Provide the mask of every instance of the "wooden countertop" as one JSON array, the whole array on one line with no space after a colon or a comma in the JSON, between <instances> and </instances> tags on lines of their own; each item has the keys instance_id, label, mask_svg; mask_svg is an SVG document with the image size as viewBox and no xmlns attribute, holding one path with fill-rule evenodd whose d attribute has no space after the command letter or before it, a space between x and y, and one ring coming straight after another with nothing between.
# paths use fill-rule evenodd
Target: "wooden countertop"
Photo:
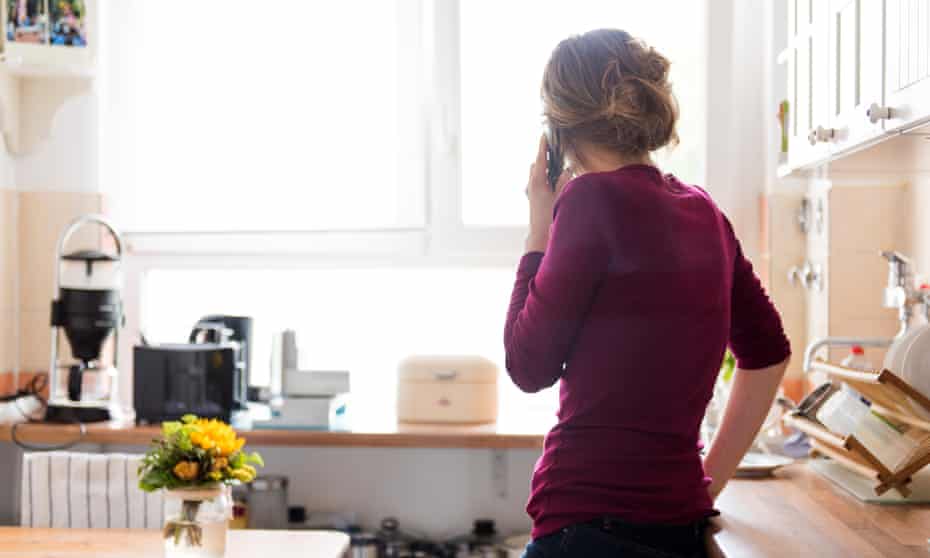
<instances>
[{"instance_id":1,"label":"wooden countertop","mask_svg":"<svg viewBox=\"0 0 930 558\"><path fill-rule=\"evenodd\" d=\"M121 557L160 558L164 555L164 543L160 532L155 530L97 529L40 529L0 527L0 557L33 558L113 558ZM284 531L234 530L229 532L226 554L227 558L258 558L273 553L276 558L341 558L349 546L349 537L342 533L319 531Z\"/></svg>"},{"instance_id":2,"label":"wooden countertop","mask_svg":"<svg viewBox=\"0 0 930 558\"><path fill-rule=\"evenodd\" d=\"M879 505L862 503L803 464L796 464L777 471L775 479L735 480L724 490L717 505L723 514L713 522L720 530L713 537L712 549L717 556L744 557L814 557L901 558L930 556L927 540L930 535L930 505Z\"/></svg>"},{"instance_id":3,"label":"wooden countertop","mask_svg":"<svg viewBox=\"0 0 930 558\"><path fill-rule=\"evenodd\" d=\"M339 432L304 430L269 430L259 429L240 432L251 446L301 446L458 448L527 449L538 449L542 447L543 435L553 421L544 419L540 422L515 424L501 423L471 426L411 425L388 422L382 425L372 425L349 432ZM79 442L109 445L147 445L160 434L157 426L141 426L101 423L86 425L86 434ZM17 428L16 438L29 444L59 444L78 440L81 432L76 425L23 424ZM0 425L0 441L11 442L11 425Z\"/></svg>"},{"instance_id":4,"label":"wooden countertop","mask_svg":"<svg viewBox=\"0 0 930 558\"><path fill-rule=\"evenodd\" d=\"M765 557L868 558L904 558L929 556L927 540L930 535L930 505L908 506L863 504L801 464L779 470L774 479L734 480L723 493L717 505L723 514L714 521L716 531L709 536L710 555L743 558ZM0 528L0 557L70 557L161 556L162 542L158 531L109 530L75 530ZM230 558L263 556L270 547L282 558L287 558L287 549L300 549L300 556L338 557L348 540L342 535L313 532L259 531L230 531L229 554Z\"/></svg>"}]
</instances>

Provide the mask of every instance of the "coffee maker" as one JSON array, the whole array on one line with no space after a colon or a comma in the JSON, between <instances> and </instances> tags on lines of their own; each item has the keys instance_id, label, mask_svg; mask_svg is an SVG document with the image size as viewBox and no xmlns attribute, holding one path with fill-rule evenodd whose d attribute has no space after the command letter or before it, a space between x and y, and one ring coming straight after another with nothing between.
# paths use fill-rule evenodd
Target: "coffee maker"
<instances>
[{"instance_id":1,"label":"coffee maker","mask_svg":"<svg viewBox=\"0 0 930 558\"><path fill-rule=\"evenodd\" d=\"M74 220L64 231L59 239L55 256L54 299L51 306L51 322L50 391L45 420L52 422L99 422L118 418L116 352L119 330L125 324L120 293L121 282L122 239L113 225L104 217L97 215L85 215ZM97 225L112 238L113 253L91 248L64 253L68 242L77 232L90 225ZM60 341L62 331L73 359L61 360ZM104 344L112 336L114 341L109 364L104 353ZM105 245L101 238L99 244Z\"/></svg>"}]
</instances>

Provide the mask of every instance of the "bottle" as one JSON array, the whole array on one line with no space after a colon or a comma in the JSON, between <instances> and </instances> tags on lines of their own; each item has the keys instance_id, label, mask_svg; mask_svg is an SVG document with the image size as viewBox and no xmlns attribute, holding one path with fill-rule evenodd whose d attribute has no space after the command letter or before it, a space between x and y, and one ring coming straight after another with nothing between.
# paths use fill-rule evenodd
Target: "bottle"
<instances>
[{"instance_id":1,"label":"bottle","mask_svg":"<svg viewBox=\"0 0 930 558\"><path fill-rule=\"evenodd\" d=\"M863 371L869 371L874 370L874 367L870 361L865 357L865 353L863 347L858 345L851 346L850 354L841 362L842 366L852 369Z\"/></svg>"}]
</instances>

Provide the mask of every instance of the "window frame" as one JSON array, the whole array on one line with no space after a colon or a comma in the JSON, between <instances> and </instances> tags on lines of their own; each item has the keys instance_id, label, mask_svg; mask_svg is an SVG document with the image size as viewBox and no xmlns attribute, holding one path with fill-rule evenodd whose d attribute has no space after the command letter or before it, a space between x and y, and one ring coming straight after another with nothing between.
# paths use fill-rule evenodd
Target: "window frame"
<instances>
[{"instance_id":1,"label":"window frame","mask_svg":"<svg viewBox=\"0 0 930 558\"><path fill-rule=\"evenodd\" d=\"M306 269L378 266L479 267L515 267L523 252L527 227L515 225L468 225L464 222L461 138L461 115L460 0L408 0L404 9L416 11L420 24L419 80L424 92L416 117L419 121L422 156L416 163L423 165L422 191L416 194L424 199L424 222L422 226L352 230L169 232L128 232L124 234L128 257L124 262L126 333L120 337L119 362L131 364L132 349L145 322L142 296L147 272L156 269ZM122 401L132 401L131 381L123 383L120 389ZM102 144L108 142L105 125Z\"/></svg>"}]
</instances>

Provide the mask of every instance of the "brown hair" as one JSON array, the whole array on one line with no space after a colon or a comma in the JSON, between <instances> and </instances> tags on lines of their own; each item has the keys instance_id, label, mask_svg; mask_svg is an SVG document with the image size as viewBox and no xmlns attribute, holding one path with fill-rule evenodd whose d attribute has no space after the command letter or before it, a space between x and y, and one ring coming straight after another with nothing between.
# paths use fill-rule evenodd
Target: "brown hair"
<instances>
[{"instance_id":1,"label":"brown hair","mask_svg":"<svg viewBox=\"0 0 930 558\"><path fill-rule=\"evenodd\" d=\"M653 48L622 30L600 29L563 40L555 48L545 69L541 90L545 116L550 126L560 133L565 149L571 153L578 142L585 142L626 154L637 155L654 151L664 146L678 144L676 128L679 113L678 106L668 79L670 62Z\"/></svg>"}]
</instances>

